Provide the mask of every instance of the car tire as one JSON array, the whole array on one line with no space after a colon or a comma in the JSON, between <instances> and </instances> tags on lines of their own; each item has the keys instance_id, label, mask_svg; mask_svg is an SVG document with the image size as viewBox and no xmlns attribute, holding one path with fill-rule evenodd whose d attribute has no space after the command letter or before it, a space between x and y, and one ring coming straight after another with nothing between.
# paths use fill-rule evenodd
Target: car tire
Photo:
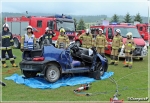
<instances>
[{"instance_id":1,"label":"car tire","mask_svg":"<svg viewBox=\"0 0 150 103\"><path fill-rule=\"evenodd\" d=\"M20 49L20 43L18 39L17 38L13 38L14 42L14 48L19 49Z\"/></svg>"},{"instance_id":2,"label":"car tire","mask_svg":"<svg viewBox=\"0 0 150 103\"><path fill-rule=\"evenodd\" d=\"M37 73L38 72L32 71L27 71L23 70L23 73L26 78L29 78L36 77Z\"/></svg>"},{"instance_id":3,"label":"car tire","mask_svg":"<svg viewBox=\"0 0 150 103\"><path fill-rule=\"evenodd\" d=\"M140 58L141 62L143 59L144 58Z\"/></svg>"},{"instance_id":4,"label":"car tire","mask_svg":"<svg viewBox=\"0 0 150 103\"><path fill-rule=\"evenodd\" d=\"M81 44L79 40L78 40L74 42L76 43L75 44L79 47L81 46Z\"/></svg>"},{"instance_id":5,"label":"car tire","mask_svg":"<svg viewBox=\"0 0 150 103\"><path fill-rule=\"evenodd\" d=\"M60 70L56 65L52 64L50 65L48 65L45 76L46 76L46 80L49 82L53 83L57 81L60 77Z\"/></svg>"}]
</instances>

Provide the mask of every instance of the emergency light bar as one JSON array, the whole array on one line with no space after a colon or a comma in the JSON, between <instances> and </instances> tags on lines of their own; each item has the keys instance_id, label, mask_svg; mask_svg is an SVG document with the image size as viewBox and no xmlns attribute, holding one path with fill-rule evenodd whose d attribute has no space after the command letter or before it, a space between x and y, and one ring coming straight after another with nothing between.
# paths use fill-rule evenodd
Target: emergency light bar
<instances>
[{"instance_id":1,"label":"emergency light bar","mask_svg":"<svg viewBox=\"0 0 150 103\"><path fill-rule=\"evenodd\" d=\"M120 23L114 22L113 22L108 25L120 25Z\"/></svg>"},{"instance_id":2,"label":"emergency light bar","mask_svg":"<svg viewBox=\"0 0 150 103\"><path fill-rule=\"evenodd\" d=\"M56 14L55 17L57 18L61 18L72 19L72 17L70 16L62 15Z\"/></svg>"}]
</instances>

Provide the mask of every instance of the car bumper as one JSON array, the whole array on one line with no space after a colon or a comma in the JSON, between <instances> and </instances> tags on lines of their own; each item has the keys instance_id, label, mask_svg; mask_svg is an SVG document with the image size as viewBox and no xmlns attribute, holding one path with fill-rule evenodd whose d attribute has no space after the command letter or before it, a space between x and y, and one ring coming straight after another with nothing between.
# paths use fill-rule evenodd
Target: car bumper
<instances>
[{"instance_id":1,"label":"car bumper","mask_svg":"<svg viewBox=\"0 0 150 103\"><path fill-rule=\"evenodd\" d=\"M45 69L45 64L49 62L47 61L22 61L19 63L20 67L21 70L32 71L43 71L44 67Z\"/></svg>"}]
</instances>

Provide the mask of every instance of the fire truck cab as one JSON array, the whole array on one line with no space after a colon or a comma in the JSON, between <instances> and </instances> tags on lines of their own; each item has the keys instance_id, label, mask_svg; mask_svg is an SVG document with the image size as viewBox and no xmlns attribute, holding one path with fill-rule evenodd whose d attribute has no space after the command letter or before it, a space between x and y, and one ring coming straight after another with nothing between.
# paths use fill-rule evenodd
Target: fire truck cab
<instances>
[{"instance_id":1,"label":"fire truck cab","mask_svg":"<svg viewBox=\"0 0 150 103\"><path fill-rule=\"evenodd\" d=\"M141 59L139 60L143 60L143 56L144 58L147 54L147 48L145 42L139 33L136 27L137 26L131 25L121 25L117 23L114 23L110 24L106 26L107 25L103 26L105 25L92 26L89 28L93 29L96 28L100 28L104 30L104 35L105 33L108 43L108 50L105 50L105 53L110 55L111 53L111 47L113 36L115 35L115 31L116 29L120 29L121 30L121 34L123 38L123 43L120 54L119 53L119 57L125 57L125 54L123 52L124 48L124 44L127 38L126 39L126 35L128 32L132 32L134 41L136 44L136 48L133 53L133 58L137 58L137 57Z\"/></svg>"},{"instance_id":2,"label":"fire truck cab","mask_svg":"<svg viewBox=\"0 0 150 103\"><path fill-rule=\"evenodd\" d=\"M148 28L149 30L150 28L149 29L150 25L146 24L136 24L136 26L140 34L143 38L145 41L147 46L149 46L150 42L149 39L150 41L150 32L148 32Z\"/></svg>"},{"instance_id":3,"label":"fire truck cab","mask_svg":"<svg viewBox=\"0 0 150 103\"><path fill-rule=\"evenodd\" d=\"M43 34L45 34L45 30L47 26L48 27L50 28L55 32L56 36L52 38L54 46L59 35L59 30L62 26L66 31L66 36L67 34L71 42L72 40L73 42L73 38L75 37L75 29L74 20L69 16L65 16L62 14L63 15L46 16L31 16L25 17L27 16L17 17L6 17L5 20L8 24L10 27L10 31L12 32L14 40L14 47L19 48L20 48L20 42L21 36L25 34L26 32L26 28L29 24L30 25L32 26L34 30L34 34L37 40L37 43L41 44Z\"/></svg>"}]
</instances>

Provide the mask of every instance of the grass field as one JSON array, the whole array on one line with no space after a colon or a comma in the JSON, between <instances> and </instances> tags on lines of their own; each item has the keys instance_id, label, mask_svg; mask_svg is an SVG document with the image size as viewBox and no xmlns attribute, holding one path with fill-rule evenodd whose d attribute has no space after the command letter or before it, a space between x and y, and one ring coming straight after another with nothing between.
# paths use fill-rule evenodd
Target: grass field
<instances>
[{"instance_id":1,"label":"grass field","mask_svg":"<svg viewBox=\"0 0 150 103\"><path fill-rule=\"evenodd\" d=\"M53 89L44 89L46 90L38 89L33 89L28 87L24 85L20 85L13 82L14 81L9 81L4 79L5 77L10 76L15 73L21 74L20 69L12 68L9 62L10 61L7 61L7 65L8 63L10 68L5 69L4 67L2 70L2 79L7 85L6 87L2 87L2 101L109 101L110 98L114 95L116 86L114 86L116 85L109 80L111 79L101 80L92 83L92 88L87 91L84 92L91 92L89 93L98 92L109 92L111 93L97 95L93 96L88 96L90 97L84 96L78 96L73 93L73 90L80 86L79 85L75 86L60 87L60 88L52 90ZM109 66L108 72L109 71L113 71L114 73L114 75L112 76L117 82L118 83L121 96L119 96L119 99L123 99L123 100L127 101L127 97L130 97L143 98L148 96L148 57L145 57L143 61L138 60L134 60L133 68L132 69L124 68L123 65L123 60L120 60L119 65L117 66ZM15 49L13 52L17 57L16 61L17 65L21 60L21 53L20 51ZM120 90L125 87L129 87L128 88L127 90ZM135 73L130 75L127 75L131 73ZM123 78L122 77L126 76L127 77ZM122 78L121 80L118 79Z\"/></svg>"}]
</instances>

